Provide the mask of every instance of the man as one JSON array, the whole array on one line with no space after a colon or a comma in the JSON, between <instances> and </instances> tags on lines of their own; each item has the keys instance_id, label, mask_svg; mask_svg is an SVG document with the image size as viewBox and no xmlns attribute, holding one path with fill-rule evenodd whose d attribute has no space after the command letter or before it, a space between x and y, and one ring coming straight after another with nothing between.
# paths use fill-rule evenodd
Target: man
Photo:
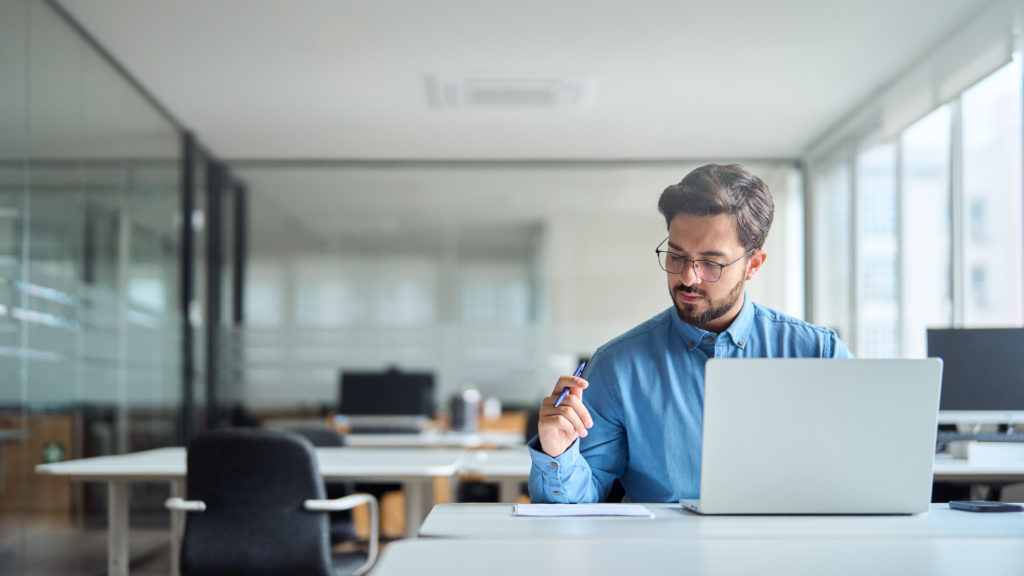
<instances>
[{"instance_id":1,"label":"man","mask_svg":"<svg viewBox=\"0 0 1024 576\"><path fill-rule=\"evenodd\" d=\"M542 403L537 436L529 444L533 464L529 481L532 502L592 502L605 500L615 479L620 480L628 500L640 502L670 502L699 496L705 361L711 357L852 357L833 330L815 326L751 302L745 296L745 283L753 278L767 259L763 246L773 218L773 200L765 183L740 165L709 165L697 169L662 193L658 208L667 221L668 237L657 249L659 262L667 274L669 290L674 306L602 346L594 354L581 377L563 376ZM565 386L571 391L557 408L553 405Z\"/></svg>"}]
</instances>

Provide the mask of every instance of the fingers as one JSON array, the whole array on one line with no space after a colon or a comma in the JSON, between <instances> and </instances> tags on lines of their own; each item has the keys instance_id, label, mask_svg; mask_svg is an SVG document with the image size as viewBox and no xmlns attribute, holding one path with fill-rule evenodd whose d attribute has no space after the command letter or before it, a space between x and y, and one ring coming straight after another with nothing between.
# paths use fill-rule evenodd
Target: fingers
<instances>
[{"instance_id":1,"label":"fingers","mask_svg":"<svg viewBox=\"0 0 1024 576\"><path fill-rule=\"evenodd\" d=\"M553 409L558 412L541 417L541 422L548 425L556 428L563 434L571 438L575 436L586 437L588 433L578 414L571 410L567 410L563 411L563 406Z\"/></svg>"},{"instance_id":2,"label":"fingers","mask_svg":"<svg viewBox=\"0 0 1024 576\"><path fill-rule=\"evenodd\" d=\"M563 388L568 387L570 388L570 394L580 396L583 390L589 386L588 382L582 378L565 375L559 378L553 391L553 395L556 397L562 392Z\"/></svg>"},{"instance_id":3,"label":"fingers","mask_svg":"<svg viewBox=\"0 0 1024 576\"><path fill-rule=\"evenodd\" d=\"M580 396L569 394L558 407L553 406L558 396L553 395L544 399L540 413L540 421L539 426L543 425L556 427L566 433L574 432L581 437L585 437L589 434L587 429L593 426L593 420L588 410L584 405Z\"/></svg>"}]
</instances>

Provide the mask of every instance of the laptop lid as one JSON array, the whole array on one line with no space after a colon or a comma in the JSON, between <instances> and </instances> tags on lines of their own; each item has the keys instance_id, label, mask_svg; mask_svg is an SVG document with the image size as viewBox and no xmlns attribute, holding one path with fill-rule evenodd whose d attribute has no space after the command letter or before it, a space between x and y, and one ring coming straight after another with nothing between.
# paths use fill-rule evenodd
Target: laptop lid
<instances>
[{"instance_id":1,"label":"laptop lid","mask_svg":"<svg viewBox=\"0 0 1024 576\"><path fill-rule=\"evenodd\" d=\"M706 364L700 511L707 514L866 514L919 513L929 509L942 365L939 359L711 359Z\"/></svg>"}]
</instances>

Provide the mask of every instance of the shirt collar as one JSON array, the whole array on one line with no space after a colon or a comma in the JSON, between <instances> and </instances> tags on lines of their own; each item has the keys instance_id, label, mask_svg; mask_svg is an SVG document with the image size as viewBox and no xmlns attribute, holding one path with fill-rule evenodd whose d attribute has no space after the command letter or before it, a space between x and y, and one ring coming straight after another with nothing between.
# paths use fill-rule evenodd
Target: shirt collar
<instances>
[{"instance_id":1,"label":"shirt collar","mask_svg":"<svg viewBox=\"0 0 1024 576\"><path fill-rule=\"evenodd\" d=\"M744 303L739 313L733 322L725 332L736 346L742 348L747 344L754 320L754 305L744 292ZM703 330L680 319L675 306L669 310L674 328L681 338L686 348L692 350L696 348L703 339L708 337L717 338L716 334Z\"/></svg>"},{"instance_id":2,"label":"shirt collar","mask_svg":"<svg viewBox=\"0 0 1024 576\"><path fill-rule=\"evenodd\" d=\"M732 339L734 344L741 348L745 346L751 333L754 320L754 307L753 303L744 291L744 303L740 312L726 331Z\"/></svg>"}]
</instances>

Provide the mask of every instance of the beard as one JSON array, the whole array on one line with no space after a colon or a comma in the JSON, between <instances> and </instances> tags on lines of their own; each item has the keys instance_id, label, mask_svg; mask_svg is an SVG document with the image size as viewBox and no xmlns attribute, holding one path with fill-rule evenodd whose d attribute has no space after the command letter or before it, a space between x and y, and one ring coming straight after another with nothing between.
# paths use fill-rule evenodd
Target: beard
<instances>
[{"instance_id":1,"label":"beard","mask_svg":"<svg viewBox=\"0 0 1024 576\"><path fill-rule=\"evenodd\" d=\"M670 286L670 294L680 319L685 322L703 329L710 323L722 317L732 309L743 295L745 285L745 281L741 278L731 290L723 297L717 300L709 300L706 309L701 312L697 312L697 307L701 302L692 303L679 302L676 297L676 293L694 294L706 297L706 293L696 287L678 286L674 288Z\"/></svg>"}]
</instances>

